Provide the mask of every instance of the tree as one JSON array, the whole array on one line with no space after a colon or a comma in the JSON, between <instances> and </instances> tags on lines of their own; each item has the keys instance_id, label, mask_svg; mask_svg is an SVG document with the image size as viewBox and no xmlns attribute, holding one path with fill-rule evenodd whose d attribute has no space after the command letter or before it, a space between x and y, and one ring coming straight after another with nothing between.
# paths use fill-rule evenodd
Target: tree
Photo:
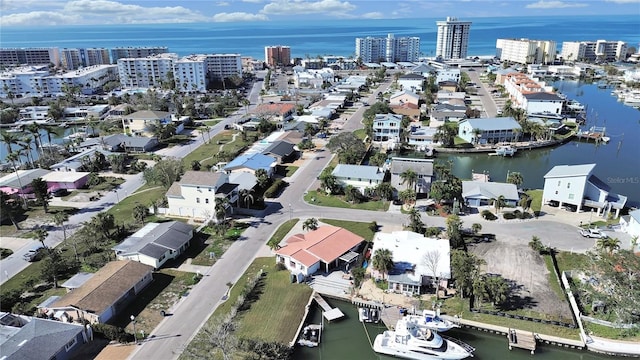
<instances>
[{"instance_id":1,"label":"tree","mask_svg":"<svg viewBox=\"0 0 640 360\"><path fill-rule=\"evenodd\" d=\"M26 126L26 131L30 133L34 140L36 148L36 150L40 156L42 152L41 141L41 136L40 131L42 127L38 124L36 123L31 123Z\"/></svg>"},{"instance_id":2,"label":"tree","mask_svg":"<svg viewBox=\"0 0 640 360\"><path fill-rule=\"evenodd\" d=\"M387 182L383 182L379 184L378 184L375 189L375 193L381 198L384 200L391 200L393 196L393 194L395 190L391 185L391 184Z\"/></svg>"},{"instance_id":3,"label":"tree","mask_svg":"<svg viewBox=\"0 0 640 360\"><path fill-rule=\"evenodd\" d=\"M460 247L464 244L462 236L462 227L463 223L458 215L450 215L446 220L447 235L448 235L450 242L452 248L456 248Z\"/></svg>"},{"instance_id":4,"label":"tree","mask_svg":"<svg viewBox=\"0 0 640 360\"><path fill-rule=\"evenodd\" d=\"M474 294L478 300L486 300L491 303L494 308L506 300L510 292L508 281L501 276L490 276L485 274L479 277L474 283Z\"/></svg>"},{"instance_id":5,"label":"tree","mask_svg":"<svg viewBox=\"0 0 640 360\"><path fill-rule=\"evenodd\" d=\"M423 233L424 224L422 221L421 215L420 214L414 206L410 211L409 214L409 226L412 232L419 233Z\"/></svg>"},{"instance_id":6,"label":"tree","mask_svg":"<svg viewBox=\"0 0 640 360\"><path fill-rule=\"evenodd\" d=\"M20 230L19 224L17 219L24 211L20 204L19 198L15 195L10 195L0 190L0 218L8 217L11 222L17 230Z\"/></svg>"},{"instance_id":7,"label":"tree","mask_svg":"<svg viewBox=\"0 0 640 360\"><path fill-rule=\"evenodd\" d=\"M148 215L148 208L145 206L141 204L137 204L133 209L133 218L141 224L144 224L144 220Z\"/></svg>"},{"instance_id":8,"label":"tree","mask_svg":"<svg viewBox=\"0 0 640 360\"><path fill-rule=\"evenodd\" d=\"M219 321L209 322L202 328L202 333L207 345L204 350L206 354L194 354L196 358L207 358L213 353L221 353L223 360L230 360L235 358L233 354L237 351L238 345L238 340L234 333L236 328L231 315Z\"/></svg>"},{"instance_id":9,"label":"tree","mask_svg":"<svg viewBox=\"0 0 640 360\"><path fill-rule=\"evenodd\" d=\"M439 270L441 259L441 255L440 251L436 250L430 250L432 251L427 251L424 255L422 260L428 271L430 271L431 275L435 281L434 281L436 297L437 301L439 298L439 281L441 273Z\"/></svg>"},{"instance_id":10,"label":"tree","mask_svg":"<svg viewBox=\"0 0 640 360\"><path fill-rule=\"evenodd\" d=\"M215 216L217 222L224 221L226 217L227 213L227 210L230 204L228 198L224 197L222 198L215 198L215 204L214 208Z\"/></svg>"},{"instance_id":11,"label":"tree","mask_svg":"<svg viewBox=\"0 0 640 360\"><path fill-rule=\"evenodd\" d=\"M374 166L381 167L384 165L387 159L387 154L381 152L377 152L369 158L369 164Z\"/></svg>"},{"instance_id":12,"label":"tree","mask_svg":"<svg viewBox=\"0 0 640 360\"><path fill-rule=\"evenodd\" d=\"M471 229L474 235L477 235L482 229L482 225L479 223L473 223Z\"/></svg>"},{"instance_id":13,"label":"tree","mask_svg":"<svg viewBox=\"0 0 640 360\"><path fill-rule=\"evenodd\" d=\"M399 192L398 197L404 204L409 204L415 202L416 198L416 192L412 189L409 188Z\"/></svg>"},{"instance_id":14,"label":"tree","mask_svg":"<svg viewBox=\"0 0 640 360\"><path fill-rule=\"evenodd\" d=\"M101 238L102 241L109 239L111 235L111 230L115 228L115 219L113 215L105 212L97 213L89 222L89 227L92 227L95 231Z\"/></svg>"},{"instance_id":15,"label":"tree","mask_svg":"<svg viewBox=\"0 0 640 360\"><path fill-rule=\"evenodd\" d=\"M113 172L117 173L122 174L126 172L127 159L127 155L125 154L115 154L109 156L109 162L111 166Z\"/></svg>"},{"instance_id":16,"label":"tree","mask_svg":"<svg viewBox=\"0 0 640 360\"><path fill-rule=\"evenodd\" d=\"M51 196L48 191L48 186L46 182L41 178L36 178L32 180L31 185L34 194L39 205L42 205L46 214L48 211L49 201Z\"/></svg>"},{"instance_id":17,"label":"tree","mask_svg":"<svg viewBox=\"0 0 640 360\"><path fill-rule=\"evenodd\" d=\"M197 160L193 160L191 163L191 170L195 171L199 171L201 168L201 163Z\"/></svg>"},{"instance_id":18,"label":"tree","mask_svg":"<svg viewBox=\"0 0 640 360\"><path fill-rule=\"evenodd\" d=\"M8 132L4 130L0 130L0 141L5 144L7 152L7 154L9 154L13 152L12 146L18 144L20 140L20 138L16 133Z\"/></svg>"},{"instance_id":19,"label":"tree","mask_svg":"<svg viewBox=\"0 0 640 360\"><path fill-rule=\"evenodd\" d=\"M170 158L168 159L163 159L157 162L154 167L145 169L143 175L144 178L147 183L159 184L168 189L174 182L179 180L183 173L183 167L180 159Z\"/></svg>"},{"instance_id":20,"label":"tree","mask_svg":"<svg viewBox=\"0 0 640 360\"><path fill-rule=\"evenodd\" d=\"M417 184L418 176L418 174L411 168L406 169L406 170L399 174L399 176L402 180L401 184L407 184L407 188L412 188L415 192Z\"/></svg>"},{"instance_id":21,"label":"tree","mask_svg":"<svg viewBox=\"0 0 640 360\"><path fill-rule=\"evenodd\" d=\"M53 219L54 219L54 223L58 226L60 226L63 231L63 240L67 241L66 240L67 238L66 231L66 227L65 223L69 220L69 215L62 211L58 211L60 212L55 213Z\"/></svg>"},{"instance_id":22,"label":"tree","mask_svg":"<svg viewBox=\"0 0 640 360\"><path fill-rule=\"evenodd\" d=\"M240 191L239 201L241 199L243 203L244 203L246 208L248 208L254 203L255 199L253 194L254 190L252 189L244 189Z\"/></svg>"},{"instance_id":23,"label":"tree","mask_svg":"<svg viewBox=\"0 0 640 360\"><path fill-rule=\"evenodd\" d=\"M598 239L596 246L602 251L606 251L610 254L612 254L615 250L619 250L620 248L620 240L616 238L607 237L603 237L603 238Z\"/></svg>"},{"instance_id":24,"label":"tree","mask_svg":"<svg viewBox=\"0 0 640 360\"><path fill-rule=\"evenodd\" d=\"M381 248L376 251L373 256L372 263L373 268L384 276L393 268L393 254L389 249L385 249Z\"/></svg>"},{"instance_id":25,"label":"tree","mask_svg":"<svg viewBox=\"0 0 640 360\"><path fill-rule=\"evenodd\" d=\"M330 139L326 146L330 151L337 154L340 163L347 164L358 164L364 156L366 151L366 148L363 142L359 139L351 132L342 132Z\"/></svg>"},{"instance_id":26,"label":"tree","mask_svg":"<svg viewBox=\"0 0 640 360\"><path fill-rule=\"evenodd\" d=\"M40 227L41 228L37 228L33 233L33 237L38 241L41 243L43 248L47 248L45 241L48 235L48 233L45 229Z\"/></svg>"},{"instance_id":27,"label":"tree","mask_svg":"<svg viewBox=\"0 0 640 360\"><path fill-rule=\"evenodd\" d=\"M305 231L313 231L318 229L318 220L315 218L309 218L305 220L302 226L302 229Z\"/></svg>"},{"instance_id":28,"label":"tree","mask_svg":"<svg viewBox=\"0 0 640 360\"><path fill-rule=\"evenodd\" d=\"M338 193L340 188L339 184L337 179L332 173L334 169L332 166L328 166L320 173L319 179L321 183L321 187L327 194L331 194Z\"/></svg>"},{"instance_id":29,"label":"tree","mask_svg":"<svg viewBox=\"0 0 640 360\"><path fill-rule=\"evenodd\" d=\"M474 255L462 250L451 250L451 267L452 275L456 288L457 288L461 298L472 295L473 293L473 284L475 279L479 277L480 271L480 266L484 264L484 260L479 258Z\"/></svg>"},{"instance_id":30,"label":"tree","mask_svg":"<svg viewBox=\"0 0 640 360\"><path fill-rule=\"evenodd\" d=\"M502 208L506 205L505 197L502 195L501 195L497 197L499 198L492 199L494 207L495 207L496 213L499 213Z\"/></svg>"},{"instance_id":31,"label":"tree","mask_svg":"<svg viewBox=\"0 0 640 360\"><path fill-rule=\"evenodd\" d=\"M269 176L269 175L265 169L257 169L255 172L256 181L259 188L262 189L266 189L269 185L271 180Z\"/></svg>"},{"instance_id":32,"label":"tree","mask_svg":"<svg viewBox=\"0 0 640 360\"><path fill-rule=\"evenodd\" d=\"M537 236L532 236L532 238L530 242L528 244L531 249L537 252L542 253L542 252L545 248L545 247Z\"/></svg>"},{"instance_id":33,"label":"tree","mask_svg":"<svg viewBox=\"0 0 640 360\"><path fill-rule=\"evenodd\" d=\"M516 185L517 188L520 188L524 181L523 178L522 174L519 172L509 172L509 173L506 180L507 182L508 183Z\"/></svg>"},{"instance_id":34,"label":"tree","mask_svg":"<svg viewBox=\"0 0 640 360\"><path fill-rule=\"evenodd\" d=\"M445 124L438 127L434 136L433 140L436 142L441 143L443 147L453 147L455 138L457 135L457 128L447 124Z\"/></svg>"}]
</instances>

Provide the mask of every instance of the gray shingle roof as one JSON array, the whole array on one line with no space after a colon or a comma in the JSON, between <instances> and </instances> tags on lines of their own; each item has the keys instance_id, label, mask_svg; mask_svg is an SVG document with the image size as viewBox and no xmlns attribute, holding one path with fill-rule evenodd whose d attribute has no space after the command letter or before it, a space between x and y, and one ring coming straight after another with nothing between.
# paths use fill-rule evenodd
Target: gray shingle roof
<instances>
[{"instance_id":1,"label":"gray shingle roof","mask_svg":"<svg viewBox=\"0 0 640 360\"><path fill-rule=\"evenodd\" d=\"M338 164L333 171L332 174L337 177L344 178L348 177L353 178L366 179L377 180L381 180L384 178L384 174L378 167L374 166L356 165L342 164Z\"/></svg>"},{"instance_id":2,"label":"gray shingle roof","mask_svg":"<svg viewBox=\"0 0 640 360\"><path fill-rule=\"evenodd\" d=\"M433 161L416 161L412 159L393 158L391 164L391 168L390 172L393 174L398 174L402 173L408 169L412 169L416 174L425 176L433 176Z\"/></svg>"},{"instance_id":3,"label":"gray shingle roof","mask_svg":"<svg viewBox=\"0 0 640 360\"><path fill-rule=\"evenodd\" d=\"M82 326L50 320L36 318L32 318L31 321L22 327L9 338L1 343L2 347L1 355L8 360L29 360L50 359L55 357L70 341L78 336L83 330Z\"/></svg>"},{"instance_id":4,"label":"gray shingle roof","mask_svg":"<svg viewBox=\"0 0 640 360\"><path fill-rule=\"evenodd\" d=\"M130 254L141 253L157 259L170 249L176 251L191 239L193 227L182 222L176 221L161 223L152 223L148 224L143 228L112 248L119 254Z\"/></svg>"},{"instance_id":5,"label":"gray shingle roof","mask_svg":"<svg viewBox=\"0 0 640 360\"><path fill-rule=\"evenodd\" d=\"M462 181L462 196L465 198L469 197L476 198L493 199L503 195L506 200L518 200L519 196L516 185L508 183L489 182L469 181Z\"/></svg>"},{"instance_id":6,"label":"gray shingle roof","mask_svg":"<svg viewBox=\"0 0 640 360\"><path fill-rule=\"evenodd\" d=\"M205 186L213 187L217 184L219 180L223 173L218 172L198 171L186 171L179 181L179 185Z\"/></svg>"},{"instance_id":7,"label":"gray shingle roof","mask_svg":"<svg viewBox=\"0 0 640 360\"><path fill-rule=\"evenodd\" d=\"M524 97L528 100L538 100L557 101L562 101L562 100L557 94L545 92L532 92L534 93L530 93L524 94Z\"/></svg>"},{"instance_id":8,"label":"gray shingle roof","mask_svg":"<svg viewBox=\"0 0 640 360\"><path fill-rule=\"evenodd\" d=\"M110 147L115 147L124 144L129 147L143 148L149 146L150 143L157 141L156 138L150 137L145 137L129 136L122 134L115 134L102 137L90 138L84 141L79 145L82 147L87 147L100 145L104 143L106 145Z\"/></svg>"},{"instance_id":9,"label":"gray shingle roof","mask_svg":"<svg viewBox=\"0 0 640 360\"><path fill-rule=\"evenodd\" d=\"M262 153L266 155L272 155L270 154L276 155L282 157L286 157L291 155L294 151L294 145L288 142L284 141L276 141L267 147Z\"/></svg>"},{"instance_id":10,"label":"gray shingle roof","mask_svg":"<svg viewBox=\"0 0 640 360\"><path fill-rule=\"evenodd\" d=\"M517 129L521 129L520 124L512 117L501 117L497 118L487 118L469 119L465 120L460 123L461 125L465 123L470 124L473 129L478 129L482 131L500 130Z\"/></svg>"},{"instance_id":11,"label":"gray shingle roof","mask_svg":"<svg viewBox=\"0 0 640 360\"><path fill-rule=\"evenodd\" d=\"M580 165L562 165L554 166L548 173L544 175L544 178L571 177L578 176L586 176L590 174L593 170L597 164L582 164Z\"/></svg>"}]
</instances>

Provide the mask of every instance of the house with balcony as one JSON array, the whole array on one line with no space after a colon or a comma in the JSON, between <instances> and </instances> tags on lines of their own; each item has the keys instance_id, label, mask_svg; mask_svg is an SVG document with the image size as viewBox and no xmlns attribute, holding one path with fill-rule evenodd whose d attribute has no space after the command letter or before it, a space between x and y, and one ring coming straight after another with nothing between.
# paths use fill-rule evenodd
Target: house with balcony
<instances>
[{"instance_id":1,"label":"house with balcony","mask_svg":"<svg viewBox=\"0 0 640 360\"><path fill-rule=\"evenodd\" d=\"M143 110L126 115L122 115L122 119L123 129L125 134L130 134L136 136L144 136L149 137L153 136L155 127L159 125L166 125L172 122L171 114L163 111Z\"/></svg>"},{"instance_id":2,"label":"house with balcony","mask_svg":"<svg viewBox=\"0 0 640 360\"><path fill-rule=\"evenodd\" d=\"M554 166L544 177L545 180L544 185L542 203L547 204L554 202L559 206L570 205L575 207L577 212L583 211L585 207L596 211L598 216L606 217L615 210L615 217L619 216L620 210L624 208L627 200L626 196L621 195L610 192L610 187L593 174L596 164L582 164L580 165L562 165Z\"/></svg>"},{"instance_id":3,"label":"house with balcony","mask_svg":"<svg viewBox=\"0 0 640 360\"><path fill-rule=\"evenodd\" d=\"M414 189L418 195L423 195L429 193L434 174L433 169L433 159L408 158L394 157L391 161L390 169L391 177L391 185L399 191L405 190L409 187L408 183L403 183L403 178L399 175L410 169L416 173L418 178L414 186Z\"/></svg>"},{"instance_id":4,"label":"house with balcony","mask_svg":"<svg viewBox=\"0 0 640 360\"><path fill-rule=\"evenodd\" d=\"M413 92L419 92L423 91L423 86L425 79L422 75L414 73L407 73L409 74L399 75L397 82L401 89Z\"/></svg>"},{"instance_id":5,"label":"house with balcony","mask_svg":"<svg viewBox=\"0 0 640 360\"><path fill-rule=\"evenodd\" d=\"M399 142L400 137L402 120L402 115L392 114L376 114L373 120L373 141L390 141Z\"/></svg>"},{"instance_id":6,"label":"house with balcony","mask_svg":"<svg viewBox=\"0 0 640 360\"><path fill-rule=\"evenodd\" d=\"M551 114L560 115L565 100L556 94L549 92L534 92L532 93L527 93L523 94L523 100L522 107L526 110L527 114L533 114L537 113L546 114Z\"/></svg>"},{"instance_id":7,"label":"house with balcony","mask_svg":"<svg viewBox=\"0 0 640 360\"><path fill-rule=\"evenodd\" d=\"M237 203L238 199L238 184L228 183L229 175L224 172L186 171L179 181L173 183L166 193L168 204L165 215L169 216L184 217L202 220L212 219L216 213L216 205L217 201L225 201L222 199L227 199L227 211L231 209L231 204Z\"/></svg>"},{"instance_id":8,"label":"house with balcony","mask_svg":"<svg viewBox=\"0 0 640 360\"><path fill-rule=\"evenodd\" d=\"M365 238L339 227L331 226L321 226L315 230L302 234L293 235L287 239L285 245L276 251L276 263L282 263L291 273L305 277L320 271L328 272L337 268L348 270L358 258L358 251Z\"/></svg>"},{"instance_id":9,"label":"house with balcony","mask_svg":"<svg viewBox=\"0 0 640 360\"><path fill-rule=\"evenodd\" d=\"M391 95L389 99L389 106L393 108L400 108L419 109L419 104L420 96L409 90L402 90Z\"/></svg>"},{"instance_id":10,"label":"house with balcony","mask_svg":"<svg viewBox=\"0 0 640 360\"><path fill-rule=\"evenodd\" d=\"M522 131L520 124L512 117L501 117L497 118L489 118L467 119L459 123L458 136L468 142L474 144L494 144L502 142L511 142L516 140Z\"/></svg>"},{"instance_id":11,"label":"house with balcony","mask_svg":"<svg viewBox=\"0 0 640 360\"><path fill-rule=\"evenodd\" d=\"M339 164L333 170L332 174L343 188L349 185L361 190L359 191L364 194L366 188L373 188L382 183L384 179L384 172L376 166L359 165Z\"/></svg>"}]
</instances>

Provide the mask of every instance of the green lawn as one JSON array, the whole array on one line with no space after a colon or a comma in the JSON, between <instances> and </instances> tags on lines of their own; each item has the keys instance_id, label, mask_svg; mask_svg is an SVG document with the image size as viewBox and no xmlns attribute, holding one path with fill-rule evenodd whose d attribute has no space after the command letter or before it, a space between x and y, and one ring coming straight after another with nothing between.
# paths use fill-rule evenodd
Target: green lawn
<instances>
[{"instance_id":1,"label":"green lawn","mask_svg":"<svg viewBox=\"0 0 640 360\"><path fill-rule=\"evenodd\" d=\"M281 224L274 234L270 239L268 243L280 243L284 238L291 230L297 223L300 220L296 218L287 221Z\"/></svg>"},{"instance_id":2,"label":"green lawn","mask_svg":"<svg viewBox=\"0 0 640 360\"><path fill-rule=\"evenodd\" d=\"M279 342L285 344L293 340L298 325L303 319L305 306L312 292L311 288L305 284L291 283L289 272L285 270L277 271L275 267L275 258L256 258L256 262L261 263L266 273L262 290L257 301L253 302L248 310L240 313L238 317L239 323L237 335L242 338L258 339Z\"/></svg>"},{"instance_id":3,"label":"green lawn","mask_svg":"<svg viewBox=\"0 0 640 360\"><path fill-rule=\"evenodd\" d=\"M358 129L352 132L354 133L354 134L358 139L363 140L366 138L367 134L365 129Z\"/></svg>"},{"instance_id":4,"label":"green lawn","mask_svg":"<svg viewBox=\"0 0 640 360\"><path fill-rule=\"evenodd\" d=\"M229 229L224 236L217 235L210 227L205 227L199 235L203 237L201 247L190 247L190 253L186 256L193 259L191 264L195 265L212 266L224 253L242 233L247 228L244 226L234 226L233 228ZM214 257L212 258L209 254L213 251ZM237 223L238 225L242 225L241 223Z\"/></svg>"},{"instance_id":5,"label":"green lawn","mask_svg":"<svg viewBox=\"0 0 640 360\"><path fill-rule=\"evenodd\" d=\"M556 254L556 258L558 266L560 272L573 270L580 269L586 269L589 263L589 259L587 255L583 254L574 253L566 252L560 252Z\"/></svg>"},{"instance_id":6,"label":"green lawn","mask_svg":"<svg viewBox=\"0 0 640 360\"><path fill-rule=\"evenodd\" d=\"M29 220L35 223L42 224L52 223L54 214L61 211L66 213L70 216L78 212L78 209L70 207L49 206L48 213L45 213L42 206L31 206L21 215L17 217L18 224L21 228L21 230L17 230L13 224L8 219L0 225L0 236L15 237L21 237L26 238L31 237L31 232L30 228L23 228L23 223L25 220Z\"/></svg>"},{"instance_id":7,"label":"green lawn","mask_svg":"<svg viewBox=\"0 0 640 360\"><path fill-rule=\"evenodd\" d=\"M300 167L296 166L291 165L286 167L286 177L291 177L299 168Z\"/></svg>"},{"instance_id":8,"label":"green lawn","mask_svg":"<svg viewBox=\"0 0 640 360\"><path fill-rule=\"evenodd\" d=\"M531 203L530 207L532 211L536 214L540 212L542 204L542 200L543 190L530 190L525 193L531 198Z\"/></svg>"},{"instance_id":9,"label":"green lawn","mask_svg":"<svg viewBox=\"0 0 640 360\"><path fill-rule=\"evenodd\" d=\"M113 214L117 224L128 223L133 223L133 209L137 204L141 204L150 207L155 200L162 198L165 194L167 190L162 187L155 187L145 191L135 193L123 199L121 198L119 203L107 211L107 213Z\"/></svg>"},{"instance_id":10,"label":"green lawn","mask_svg":"<svg viewBox=\"0 0 640 360\"><path fill-rule=\"evenodd\" d=\"M549 272L548 276L548 280L550 288L555 292L559 299L565 302L566 298L564 292L559 282L560 279L556 276L555 270L554 268L552 259L550 255L542 255L544 259L547 268Z\"/></svg>"},{"instance_id":11,"label":"green lawn","mask_svg":"<svg viewBox=\"0 0 640 360\"><path fill-rule=\"evenodd\" d=\"M355 204L349 203L342 200L341 197L333 195L329 195L316 191L309 191L304 195L304 200L309 203L320 206L355 209L374 211L387 211L389 206L390 202L386 201L371 201Z\"/></svg>"},{"instance_id":12,"label":"green lawn","mask_svg":"<svg viewBox=\"0 0 640 360\"><path fill-rule=\"evenodd\" d=\"M588 322L589 321L582 321L586 331L593 333L593 335L606 338L613 339L620 339L626 341L636 342L640 342L640 335L631 337L629 336L625 336L625 330L608 327L606 326Z\"/></svg>"},{"instance_id":13,"label":"green lawn","mask_svg":"<svg viewBox=\"0 0 640 360\"><path fill-rule=\"evenodd\" d=\"M334 226L341 227L363 237L367 241L372 241L375 234L376 233L369 228L370 223L359 222L343 220L327 219L319 219L319 221Z\"/></svg>"}]
</instances>

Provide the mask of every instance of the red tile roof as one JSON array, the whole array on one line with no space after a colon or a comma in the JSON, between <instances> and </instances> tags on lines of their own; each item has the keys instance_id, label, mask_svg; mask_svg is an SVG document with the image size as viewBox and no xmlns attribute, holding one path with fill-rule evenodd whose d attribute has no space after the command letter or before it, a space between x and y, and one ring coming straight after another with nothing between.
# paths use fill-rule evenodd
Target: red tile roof
<instances>
[{"instance_id":1,"label":"red tile roof","mask_svg":"<svg viewBox=\"0 0 640 360\"><path fill-rule=\"evenodd\" d=\"M296 234L287 239L287 245L275 252L279 255L287 256L308 267L316 263L321 260L326 263L332 262L351 249L362 242L364 238L342 228L333 226L321 226L317 230L304 234Z\"/></svg>"},{"instance_id":2,"label":"red tile roof","mask_svg":"<svg viewBox=\"0 0 640 360\"><path fill-rule=\"evenodd\" d=\"M295 106L294 104L286 103L275 103L271 104L262 104L257 107L254 111L254 113L263 114L273 114L284 115L294 110Z\"/></svg>"}]
</instances>

